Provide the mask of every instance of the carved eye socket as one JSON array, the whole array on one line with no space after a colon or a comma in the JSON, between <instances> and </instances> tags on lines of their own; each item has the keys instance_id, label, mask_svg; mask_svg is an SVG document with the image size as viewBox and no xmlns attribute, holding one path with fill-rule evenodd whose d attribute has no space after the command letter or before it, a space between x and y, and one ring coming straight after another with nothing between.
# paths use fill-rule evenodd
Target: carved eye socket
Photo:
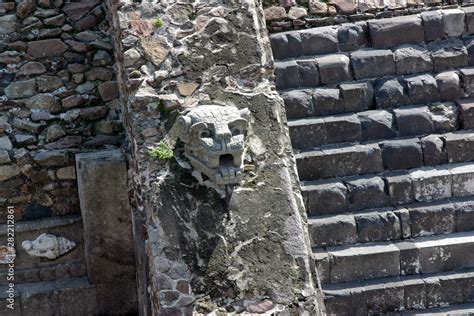
<instances>
[{"instance_id":1,"label":"carved eye socket","mask_svg":"<svg viewBox=\"0 0 474 316\"><path fill-rule=\"evenodd\" d=\"M242 130L241 129L237 127L235 127L231 128L232 137L233 136L241 135L242 134Z\"/></svg>"},{"instance_id":2,"label":"carved eye socket","mask_svg":"<svg viewBox=\"0 0 474 316\"><path fill-rule=\"evenodd\" d=\"M201 138L211 138L212 134L213 133L209 130L205 129L205 130L200 131L199 136Z\"/></svg>"}]
</instances>

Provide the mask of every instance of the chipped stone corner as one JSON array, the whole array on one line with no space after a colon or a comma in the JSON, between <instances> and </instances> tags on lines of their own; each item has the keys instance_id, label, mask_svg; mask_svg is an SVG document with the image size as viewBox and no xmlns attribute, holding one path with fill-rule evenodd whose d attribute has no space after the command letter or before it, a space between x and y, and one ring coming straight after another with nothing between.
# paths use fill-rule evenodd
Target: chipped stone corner
<instances>
[{"instance_id":1,"label":"chipped stone corner","mask_svg":"<svg viewBox=\"0 0 474 316\"><path fill-rule=\"evenodd\" d=\"M186 315L218 312L231 313L257 313L286 312L312 315L322 313L317 286L317 277L310 252L305 213L289 140L283 103L274 88L271 50L264 23L261 5L253 1L231 1L224 5L216 2L178 3L138 3L107 1L112 24L119 83L130 156L130 183L134 221L136 252L139 256L138 279L144 280L139 286L145 312L161 315L174 313ZM199 165L186 147L190 145L185 133L180 139L179 124L187 121L186 115L211 106L236 114L248 109L250 113L239 131L246 139L235 138L237 151L233 161L233 168L241 173L238 180L219 183L202 164L209 152L199 156ZM173 145L173 158L168 160L152 159L148 150L162 141Z\"/></svg>"}]
</instances>

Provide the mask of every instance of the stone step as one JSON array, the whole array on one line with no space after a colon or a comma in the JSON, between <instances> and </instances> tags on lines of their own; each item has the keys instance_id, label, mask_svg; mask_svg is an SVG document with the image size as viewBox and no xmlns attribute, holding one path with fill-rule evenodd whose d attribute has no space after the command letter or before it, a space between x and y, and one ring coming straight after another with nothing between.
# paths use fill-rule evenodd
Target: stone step
<instances>
[{"instance_id":1,"label":"stone step","mask_svg":"<svg viewBox=\"0 0 474 316\"><path fill-rule=\"evenodd\" d=\"M474 304L458 304L460 305L455 305L447 307L437 308L427 310L419 311L421 310L414 311L402 312L401 315L427 315L434 316L457 315L461 315L465 316L470 315L474 315Z\"/></svg>"},{"instance_id":2,"label":"stone step","mask_svg":"<svg viewBox=\"0 0 474 316\"><path fill-rule=\"evenodd\" d=\"M427 203L417 203L395 208L381 208L337 215L326 215L314 217L308 219L310 239L313 247L326 247L371 242L391 241L457 232L462 232L474 230L474 196L457 199L449 199Z\"/></svg>"},{"instance_id":3,"label":"stone step","mask_svg":"<svg viewBox=\"0 0 474 316\"><path fill-rule=\"evenodd\" d=\"M347 246L328 247L324 250L316 248L318 272L322 277L324 283L338 283L387 277L433 273L453 270L457 269L474 267L474 231L464 232L410 239L397 242L387 242L369 243Z\"/></svg>"},{"instance_id":4,"label":"stone step","mask_svg":"<svg viewBox=\"0 0 474 316\"><path fill-rule=\"evenodd\" d=\"M358 50L370 45L376 49L395 49L399 46L409 44L438 44L437 40L446 36L451 37L458 37L464 33L472 35L472 28L469 22L473 19L472 12L463 12L469 11L468 7L461 10L443 10L435 12L427 12L405 16L372 20L340 25L314 28L270 34L270 42L275 60L281 60L303 56L332 54L340 52ZM434 64L427 69L439 66L439 59L445 55L435 54L431 57ZM400 58L395 58L397 64L393 66L399 72L406 69L399 66ZM419 62L413 61L413 67L418 69L422 67ZM373 61L367 65L377 69ZM410 68L405 70L410 73ZM426 58L422 61L427 62Z\"/></svg>"},{"instance_id":5,"label":"stone step","mask_svg":"<svg viewBox=\"0 0 474 316\"><path fill-rule=\"evenodd\" d=\"M436 139L461 128L468 141L472 140L474 133L471 129L474 125L474 115L469 116L466 101L457 104L453 103L446 103L428 106L408 107L392 110L374 110L350 114L346 114L317 118L308 118L288 121L288 125L293 148L297 151L315 149L322 146L344 143L361 144L365 142L388 140L402 140L408 137L416 137L426 143L426 150L429 150L432 146L441 147L440 150L446 151L441 140ZM474 103L469 103L472 107L474 110ZM436 134L431 136L426 134Z\"/></svg>"},{"instance_id":6,"label":"stone step","mask_svg":"<svg viewBox=\"0 0 474 316\"><path fill-rule=\"evenodd\" d=\"M388 78L374 81L354 81L334 86L311 88L297 88L280 92L284 102L288 119L298 119L312 117L317 117L347 113L354 113L371 110L395 109L408 106L434 104L463 100L474 94L474 67L454 71L442 72L436 75L425 74L416 76ZM290 74L284 74L285 78L289 79Z\"/></svg>"},{"instance_id":7,"label":"stone step","mask_svg":"<svg viewBox=\"0 0 474 316\"><path fill-rule=\"evenodd\" d=\"M325 304L327 315L362 315L391 314L412 310L420 310L474 302L474 268L427 275L384 278L358 282L335 284L322 286L325 297ZM427 314L431 310L426 310Z\"/></svg>"},{"instance_id":8,"label":"stone step","mask_svg":"<svg viewBox=\"0 0 474 316\"><path fill-rule=\"evenodd\" d=\"M18 273L17 277L17 282L29 282L50 281L48 280L86 276L84 247L83 236L82 219L80 215L71 215L69 216L45 218L33 221L24 221L15 223L15 247L16 251L15 268ZM41 257L35 257L30 255L23 249L22 244L25 240L33 240L43 233L53 234L60 237L64 237L72 241L76 242L76 247L66 254L53 260ZM3 244L6 245L9 230L7 224L0 224L0 239L4 241ZM0 264L0 277L8 273L8 264Z\"/></svg>"},{"instance_id":9,"label":"stone step","mask_svg":"<svg viewBox=\"0 0 474 316\"><path fill-rule=\"evenodd\" d=\"M471 89L468 84L472 70L468 66L467 60L468 54L463 42L459 40L444 41L432 46L413 45L398 48L394 51L379 49L364 49L350 53L346 53L300 58L285 61L275 62L275 80L276 88L282 92L293 89L330 88L355 82L366 82L370 84L375 92L376 105L380 106L388 102L395 105L391 100L380 100L380 97L388 96L386 83L389 82L392 88L398 88L390 91L390 97L398 89L397 99L403 103L418 103L422 101L433 102L451 99L455 96L463 96L465 92L470 93ZM442 46L446 46L447 56L442 58L446 61L446 65L433 69L433 62L429 53L438 51ZM418 69L415 67L409 68L407 64L413 64L417 58L422 64ZM399 58L398 62L401 69L398 73L393 59ZM445 86L450 81L450 90ZM417 54L414 56L406 56L406 54ZM455 56L460 52L461 56ZM453 56L456 59L448 59ZM406 88L404 92L400 88Z\"/></svg>"},{"instance_id":10,"label":"stone step","mask_svg":"<svg viewBox=\"0 0 474 316\"><path fill-rule=\"evenodd\" d=\"M33 315L37 316L58 315L71 315L69 311L74 311L76 315L95 315L101 312L98 306L98 291L96 287L90 284L87 278L75 278L71 279L46 282L39 282L19 284L15 284L14 288L14 310L8 308L6 299L9 298L9 286L0 286L0 298L3 302L0 307L0 315Z\"/></svg>"},{"instance_id":11,"label":"stone step","mask_svg":"<svg viewBox=\"0 0 474 316\"><path fill-rule=\"evenodd\" d=\"M402 138L377 142L370 142L350 144L346 143L323 146L295 154L299 176L302 181L307 181L368 174L390 171L394 171L444 165L450 163L465 163L474 161L474 130L463 130L445 134L433 134L420 138Z\"/></svg>"},{"instance_id":12,"label":"stone step","mask_svg":"<svg viewBox=\"0 0 474 316\"><path fill-rule=\"evenodd\" d=\"M375 208L394 207L421 202L432 202L450 198L460 198L474 195L474 163L449 164L436 167L426 167L397 172L388 172L368 175L316 181L302 182L302 193L309 216L317 216L333 214L338 214Z\"/></svg>"}]
</instances>

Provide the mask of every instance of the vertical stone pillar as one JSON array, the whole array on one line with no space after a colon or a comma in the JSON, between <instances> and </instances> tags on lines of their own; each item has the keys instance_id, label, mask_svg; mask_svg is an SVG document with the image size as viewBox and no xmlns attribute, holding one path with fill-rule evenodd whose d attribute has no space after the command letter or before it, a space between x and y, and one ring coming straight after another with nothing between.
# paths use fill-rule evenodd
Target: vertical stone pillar
<instances>
[{"instance_id":1,"label":"vertical stone pillar","mask_svg":"<svg viewBox=\"0 0 474 316\"><path fill-rule=\"evenodd\" d=\"M172 1L165 3L136 3L108 0L107 4L112 15L113 33L121 97L129 146L132 202L141 222L136 231L144 241L144 251L139 251L147 262L151 310L154 315L190 315L194 312L207 313L221 311L257 313L286 309L295 314L308 313L315 316L321 312L308 239L305 209L303 205L287 128L283 102L275 90L273 79L273 62L260 4L254 0L204 1L191 4ZM198 178L183 153L182 143L177 139L177 119L186 109L207 104L247 108L251 113L243 180L239 185L217 191L208 180ZM162 158L149 153L164 143L173 150L173 157Z\"/></svg>"},{"instance_id":2,"label":"vertical stone pillar","mask_svg":"<svg viewBox=\"0 0 474 316\"><path fill-rule=\"evenodd\" d=\"M98 288L98 303L102 312L112 313L121 313L134 312L137 308L136 303L135 262L132 232L131 215L127 190L127 169L124 155L118 150L76 154L76 168L80 202L84 231L85 254L89 281Z\"/></svg>"}]
</instances>

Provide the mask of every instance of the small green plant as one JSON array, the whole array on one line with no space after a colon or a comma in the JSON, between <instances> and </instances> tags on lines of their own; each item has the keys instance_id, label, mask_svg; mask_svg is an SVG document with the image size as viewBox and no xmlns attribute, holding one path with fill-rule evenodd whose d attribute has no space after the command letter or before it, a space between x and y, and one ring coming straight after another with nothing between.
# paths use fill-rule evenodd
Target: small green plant
<instances>
[{"instance_id":1,"label":"small green plant","mask_svg":"<svg viewBox=\"0 0 474 316\"><path fill-rule=\"evenodd\" d=\"M173 151L165 142L161 141L158 145L158 146L154 148L149 151L150 156L154 159L161 160L168 160L172 158L173 156Z\"/></svg>"},{"instance_id":2,"label":"small green plant","mask_svg":"<svg viewBox=\"0 0 474 316\"><path fill-rule=\"evenodd\" d=\"M155 19L154 24L155 27L160 28L164 25L163 21L162 20L158 15Z\"/></svg>"}]
</instances>

